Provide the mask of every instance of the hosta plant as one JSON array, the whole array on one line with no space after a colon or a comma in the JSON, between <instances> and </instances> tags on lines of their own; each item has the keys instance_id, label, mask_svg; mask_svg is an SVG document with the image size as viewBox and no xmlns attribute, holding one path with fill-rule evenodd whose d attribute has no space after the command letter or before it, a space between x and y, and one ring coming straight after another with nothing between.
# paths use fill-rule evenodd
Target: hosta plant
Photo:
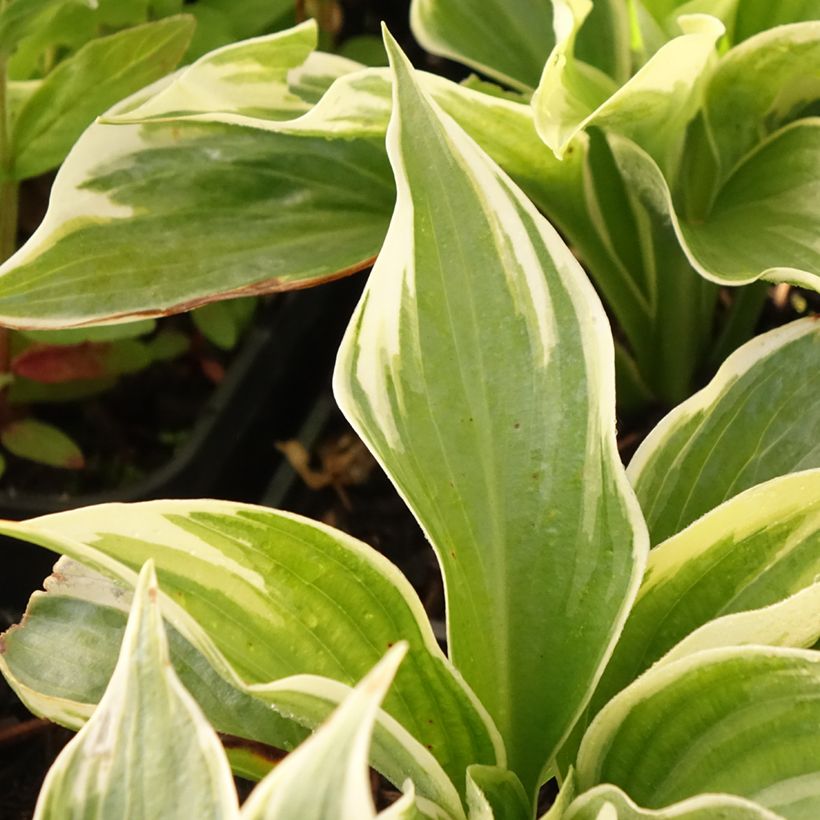
<instances>
[{"instance_id":1,"label":"hosta plant","mask_svg":"<svg viewBox=\"0 0 820 820\"><path fill-rule=\"evenodd\" d=\"M428 74L419 78L426 91L483 147L560 231L587 270L617 322L616 351L621 408L659 400L672 406L753 331L767 289L758 279L817 289L820 266L816 180L820 10L815 0L774 4L761 0L596 0L492 0L414 0L411 19L417 36L429 49L461 61L506 87L473 78L461 86ZM285 33L218 49L178 74L117 105L80 138L57 181L49 215L29 243L0 269L0 316L7 325L34 328L77 325L183 309L228 295L306 286L369 266L381 246L396 193L383 145L391 103L387 71L315 51L316 27L307 23Z\"/></svg>"},{"instance_id":2,"label":"hosta plant","mask_svg":"<svg viewBox=\"0 0 820 820\"><path fill-rule=\"evenodd\" d=\"M810 818L820 812L820 653L811 648L820 636L820 417L815 396L820 324L803 319L746 343L725 362L711 383L660 421L624 472L616 450L614 348L605 313L581 266L553 228L509 177L436 101L438 85L415 73L391 40L393 99L387 147L398 197L384 245L339 352L333 386L340 406L393 480L436 550L447 594L447 656L439 647L417 595L393 565L369 547L337 530L286 512L215 500L109 505L0 525L0 531L64 554L22 623L3 636L0 669L32 711L81 731L50 773L40 803L41 816L120 816L125 801L147 816L236 816L236 799L210 725L222 734L235 772L260 779L270 767L269 747L297 750L264 779L242 810L244 817L368 818L376 815L366 787L365 758L405 794L386 817L534 818L540 784L556 776L563 786L548 818Z\"/></svg>"},{"instance_id":3,"label":"hosta plant","mask_svg":"<svg viewBox=\"0 0 820 820\"><path fill-rule=\"evenodd\" d=\"M218 45L256 30L287 10L289 3L267 3L268 10L248 7L234 18L230 32L217 25L223 3L211 0L183 7L194 14L182 14L183 0L123 2L116 0L53 0L46 2L7 0L0 5L0 260L5 261L17 248L21 211L36 209L36 188L26 189L22 183L57 169L81 133L112 104L167 74L199 48ZM173 358L189 349L189 335L176 329L156 328L155 320L143 320L105 328L41 331L0 331L0 473L4 470L3 451L53 467L76 469L84 465L84 453L66 432L38 417L37 405L84 399L111 388L119 376L142 370L155 362ZM234 306L218 305L194 313L194 323L219 347L231 347L248 313L246 302Z\"/></svg>"}]
</instances>

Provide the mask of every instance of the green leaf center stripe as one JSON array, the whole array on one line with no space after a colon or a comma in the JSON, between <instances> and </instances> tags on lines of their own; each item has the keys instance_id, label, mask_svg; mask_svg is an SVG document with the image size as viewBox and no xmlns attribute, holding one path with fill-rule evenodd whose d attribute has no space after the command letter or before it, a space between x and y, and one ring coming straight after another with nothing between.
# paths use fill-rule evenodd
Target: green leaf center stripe
<instances>
[{"instance_id":1,"label":"green leaf center stripe","mask_svg":"<svg viewBox=\"0 0 820 820\"><path fill-rule=\"evenodd\" d=\"M458 126L431 101L395 49L391 49L396 79L388 146L399 196L384 247L340 351L333 387L341 407L388 472L435 547L445 576L450 651L456 664L492 714L506 742L511 765L529 791L579 710L625 615L625 600L636 590L643 546L639 514L617 464L611 415L612 351L606 344L606 321L578 264L550 226L505 175ZM593 609L594 637L584 650L546 625ZM559 446L567 457L557 461L552 456ZM602 551L601 538L614 546Z\"/></svg>"}]
</instances>

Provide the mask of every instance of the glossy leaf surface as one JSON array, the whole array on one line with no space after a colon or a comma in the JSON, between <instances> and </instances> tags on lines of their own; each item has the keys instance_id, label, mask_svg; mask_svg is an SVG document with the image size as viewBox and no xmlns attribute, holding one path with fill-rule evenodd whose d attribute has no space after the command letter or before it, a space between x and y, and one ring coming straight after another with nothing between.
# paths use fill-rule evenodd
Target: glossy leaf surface
<instances>
[{"instance_id":1,"label":"glossy leaf surface","mask_svg":"<svg viewBox=\"0 0 820 820\"><path fill-rule=\"evenodd\" d=\"M614 639L640 575L645 545L642 522L623 477L614 444L612 349L605 318L583 272L556 233L497 166L422 92L402 54L392 47L397 94L387 143L400 194L387 240L341 348L333 386L340 406L387 470L438 551L447 589L449 648L454 661L492 714L507 744L511 767L530 791L582 704ZM583 645L557 626L583 613L587 631Z\"/></svg>"}]
</instances>

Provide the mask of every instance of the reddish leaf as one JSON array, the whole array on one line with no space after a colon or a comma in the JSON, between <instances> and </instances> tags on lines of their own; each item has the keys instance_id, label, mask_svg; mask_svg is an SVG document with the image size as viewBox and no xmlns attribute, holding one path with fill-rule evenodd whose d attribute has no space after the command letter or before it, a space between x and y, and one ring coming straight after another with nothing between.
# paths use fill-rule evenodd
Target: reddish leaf
<instances>
[{"instance_id":1,"label":"reddish leaf","mask_svg":"<svg viewBox=\"0 0 820 820\"><path fill-rule=\"evenodd\" d=\"M14 374L42 383L53 384L80 380L99 379L108 375L106 356L111 346L107 343L86 342L76 345L45 345L36 344L29 347L13 359L11 369Z\"/></svg>"}]
</instances>

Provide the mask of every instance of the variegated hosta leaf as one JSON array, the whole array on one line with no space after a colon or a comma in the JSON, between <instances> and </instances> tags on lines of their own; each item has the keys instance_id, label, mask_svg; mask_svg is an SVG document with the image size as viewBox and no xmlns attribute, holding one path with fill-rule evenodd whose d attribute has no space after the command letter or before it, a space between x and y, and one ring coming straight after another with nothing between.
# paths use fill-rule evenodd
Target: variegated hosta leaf
<instances>
[{"instance_id":1,"label":"variegated hosta leaf","mask_svg":"<svg viewBox=\"0 0 820 820\"><path fill-rule=\"evenodd\" d=\"M56 563L53 574L45 581L46 592L34 592L22 623L3 633L0 667L11 685L32 712L78 730L91 714L103 693L113 670L132 600L132 588L101 575L64 556ZM221 677L205 657L171 625L167 623L166 628L173 665L183 684L194 696L211 724L220 732L283 749L291 749L305 737L305 730L297 724L282 717L258 699Z\"/></svg>"},{"instance_id":2,"label":"variegated hosta leaf","mask_svg":"<svg viewBox=\"0 0 820 820\"><path fill-rule=\"evenodd\" d=\"M607 784L594 788L580 796L573 802L567 812L562 816L563 820L782 820L779 816L751 801L731 795L719 794L704 794L658 810L640 808L620 788Z\"/></svg>"},{"instance_id":3,"label":"variegated hosta leaf","mask_svg":"<svg viewBox=\"0 0 820 820\"><path fill-rule=\"evenodd\" d=\"M651 552L641 589L592 703L592 714L692 632L720 617L722 634L714 623L712 640L723 646L735 644L739 636L722 617L770 606L811 587L820 576L820 469L772 479L723 503ZM764 637L797 642L791 645L810 647L820 636L820 600L817 589L779 614L786 618L777 630L778 612L760 613L758 621L762 631L757 640L747 633L746 643L767 643ZM796 623L789 624L789 616L796 618Z\"/></svg>"},{"instance_id":4,"label":"variegated hosta leaf","mask_svg":"<svg viewBox=\"0 0 820 820\"><path fill-rule=\"evenodd\" d=\"M396 94L387 144L400 194L386 242L341 348L334 379L335 395L345 413L384 465L435 546L443 568L447 593L449 647L455 663L493 715L507 744L511 765L529 793L583 704L620 627L641 572L646 539L640 516L623 478L614 443L612 345L603 312L579 265L548 223L497 166L423 92L398 47L390 43ZM586 640L576 641L566 625L583 616Z\"/></svg>"},{"instance_id":5,"label":"variegated hosta leaf","mask_svg":"<svg viewBox=\"0 0 820 820\"><path fill-rule=\"evenodd\" d=\"M533 102L538 130L545 142L558 156L562 156L578 133L592 124L623 135L636 141L666 169L673 170L678 160L687 122L694 116L700 101L699 89L715 57L715 43L725 29L716 18L704 14L682 18L681 25L684 33L663 46L635 76L619 88L573 57L576 35L593 6L591 0L555 0L558 42L547 63Z\"/></svg>"},{"instance_id":6,"label":"variegated hosta leaf","mask_svg":"<svg viewBox=\"0 0 820 820\"><path fill-rule=\"evenodd\" d=\"M362 680L324 724L307 740L272 771L255 789L243 806L241 815L244 820L364 820L376 817L368 771L369 747L380 705L408 648L406 644L400 643L393 647L379 664Z\"/></svg>"},{"instance_id":7,"label":"variegated hosta leaf","mask_svg":"<svg viewBox=\"0 0 820 820\"><path fill-rule=\"evenodd\" d=\"M237 799L227 759L216 735L192 697L186 692L170 664L153 567L149 561L141 572L118 661L108 687L92 717L59 756L47 776L35 810L37 820L53 818L142 817L169 818L237 818Z\"/></svg>"},{"instance_id":8,"label":"variegated hosta leaf","mask_svg":"<svg viewBox=\"0 0 820 820\"><path fill-rule=\"evenodd\" d=\"M760 608L722 616L706 623L682 640L663 656L659 662L666 663L703 650L728 646L758 645L817 648L816 643L820 638L820 581L776 603Z\"/></svg>"},{"instance_id":9,"label":"variegated hosta leaf","mask_svg":"<svg viewBox=\"0 0 820 820\"><path fill-rule=\"evenodd\" d=\"M59 165L77 139L97 115L122 99L171 71L183 56L193 32L194 22L190 16L178 16L134 27L109 36L93 40L50 72L23 106L15 120L13 130L14 148L13 173L17 180L35 176Z\"/></svg>"},{"instance_id":10,"label":"variegated hosta leaf","mask_svg":"<svg viewBox=\"0 0 820 820\"><path fill-rule=\"evenodd\" d=\"M359 64L334 55L314 53L317 43L317 26L313 19L288 30L226 46L209 53L178 73L172 81L155 95L136 106L141 121L177 113L214 113L235 114L274 120L288 120L306 113L336 78L361 68ZM124 106L116 113L127 119L132 107Z\"/></svg>"},{"instance_id":11,"label":"variegated hosta leaf","mask_svg":"<svg viewBox=\"0 0 820 820\"><path fill-rule=\"evenodd\" d=\"M416 594L394 566L364 544L340 532L290 514L230 502L188 501L100 506L53 515L20 524L3 522L2 532L43 545L129 583L120 566L137 567L148 558L154 559L164 591L183 611L167 618L234 686L264 684L303 673L352 684L372 667L387 647L400 640L409 642L410 652L386 701L386 710L421 749L432 752L424 766L434 771L436 758L463 793L465 768L472 762L503 763L504 753L489 719L440 651ZM303 722L315 726L328 712L320 708ZM400 785L409 774L393 773ZM392 731L388 743L403 744ZM306 700L315 705L315 695L305 695ZM287 715L299 717L295 707Z\"/></svg>"},{"instance_id":12,"label":"variegated hosta leaf","mask_svg":"<svg viewBox=\"0 0 820 820\"><path fill-rule=\"evenodd\" d=\"M495 767L475 765L469 768L467 774L467 798L469 811L468 820L530 820L532 812L529 798L515 772Z\"/></svg>"},{"instance_id":13,"label":"variegated hosta leaf","mask_svg":"<svg viewBox=\"0 0 820 820\"><path fill-rule=\"evenodd\" d=\"M636 193L651 210L668 216L691 265L705 278L726 285L746 284L759 279L790 282L815 290L820 289L820 244L817 240L820 223L818 219L818 186L815 171L820 161L820 118L805 118L777 131L742 159L715 197L710 210L690 220L677 210L662 171L651 157L632 141L612 133L608 138L621 172L634 188Z\"/></svg>"},{"instance_id":14,"label":"variegated hosta leaf","mask_svg":"<svg viewBox=\"0 0 820 820\"><path fill-rule=\"evenodd\" d=\"M506 84L525 90L535 89L555 38L551 4L540 0L516 0L512 2L465 0L414 0L411 9L411 25L416 38L428 51L460 61ZM627 9L619 0L597 0L578 41L578 57L619 81L625 80L629 68L629 27Z\"/></svg>"},{"instance_id":15,"label":"variegated hosta leaf","mask_svg":"<svg viewBox=\"0 0 820 820\"><path fill-rule=\"evenodd\" d=\"M146 127L93 125L78 142L59 173L47 218L26 246L0 269L0 322L31 328L71 326L123 316L155 315L188 308L215 299L214 294L239 295L299 287L365 268L382 239L394 194L382 146L372 139L334 143L319 138L307 139L215 125L183 124ZM121 287L125 276L130 287Z\"/></svg>"},{"instance_id":16,"label":"variegated hosta leaf","mask_svg":"<svg viewBox=\"0 0 820 820\"><path fill-rule=\"evenodd\" d=\"M799 115L806 106L820 98L820 20L770 29L756 36L730 51L722 57L706 87L704 102L710 145L715 154L718 170L714 182L716 191L734 174L737 166L765 138ZM784 173L790 170L787 151L782 164ZM765 184L767 177L762 171L758 175L758 182ZM810 190L802 187L798 195L806 197ZM794 215L791 207L785 210L791 222ZM720 210L720 201L714 208Z\"/></svg>"},{"instance_id":17,"label":"variegated hosta leaf","mask_svg":"<svg viewBox=\"0 0 820 820\"><path fill-rule=\"evenodd\" d=\"M578 759L577 778L582 792L604 782L616 785L641 807L660 808L705 793L725 793L747 798L789 820L816 817L820 809L820 761L817 754L820 719L820 653L807 650L755 647L708 650L652 669L612 701L598 716L584 737Z\"/></svg>"},{"instance_id":18,"label":"variegated hosta leaf","mask_svg":"<svg viewBox=\"0 0 820 820\"><path fill-rule=\"evenodd\" d=\"M816 400L816 377L820 355L820 324L807 318L754 338L729 357L710 384L667 415L649 435L634 456L627 471L648 522L653 544L658 544L719 504L744 490L778 476L820 466L820 406Z\"/></svg>"},{"instance_id":19,"label":"variegated hosta leaf","mask_svg":"<svg viewBox=\"0 0 820 820\"><path fill-rule=\"evenodd\" d=\"M504 83L523 90L534 88L554 40L550 3L538 0L418 0L413 0L411 8L411 23L415 37L426 50L464 63Z\"/></svg>"},{"instance_id":20,"label":"variegated hosta leaf","mask_svg":"<svg viewBox=\"0 0 820 820\"><path fill-rule=\"evenodd\" d=\"M361 268L375 256L382 242L395 191L382 144L390 106L389 77L379 69L350 73L356 63L316 53L300 63L314 30L308 26L226 49L114 108L105 116L121 125L95 124L83 135L58 174L45 222L28 244L0 270L0 321L15 327L56 327L179 310L229 294L299 287ZM561 163L546 155L534 129L530 107L464 88L431 76L427 80L439 100L565 229L575 227L571 235L584 237L582 155ZM249 63L269 81L242 86L243 109L266 117L233 111L233 78ZM142 102L152 110L151 126L137 127ZM216 123L243 125L241 129L220 128ZM277 112L292 119L270 119ZM165 241L170 230L176 241Z\"/></svg>"}]
</instances>

